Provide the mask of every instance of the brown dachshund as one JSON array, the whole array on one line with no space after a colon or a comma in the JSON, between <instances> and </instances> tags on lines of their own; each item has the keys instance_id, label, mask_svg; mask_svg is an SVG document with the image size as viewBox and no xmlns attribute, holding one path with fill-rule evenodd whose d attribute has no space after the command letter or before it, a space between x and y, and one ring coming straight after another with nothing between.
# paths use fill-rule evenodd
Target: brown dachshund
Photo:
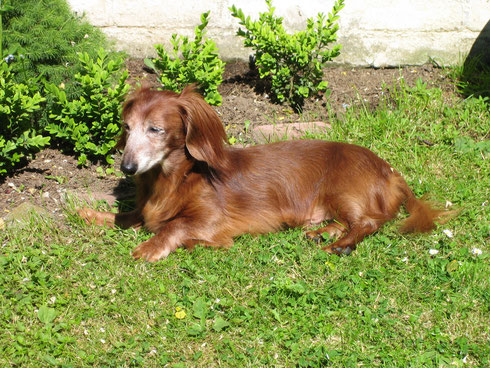
<instances>
[{"instance_id":1,"label":"brown dachshund","mask_svg":"<svg viewBox=\"0 0 490 368\"><path fill-rule=\"evenodd\" d=\"M290 227L303 227L331 221L328 225L306 233L309 238L320 240L323 232L339 239L322 249L329 253L349 254L364 237L376 231L382 224L395 217L401 205L405 205L410 215L403 223L401 231L420 232L429 231L435 227L434 221L443 212L431 208L428 203L415 198L413 193L399 173L368 149L350 144L317 140L295 140L243 148L228 147L225 131L217 113L189 86L180 94L142 88L133 93L124 104L122 116L124 130L120 143L124 150L121 167L123 172L134 176L137 188L137 207L134 211L118 214L99 212L84 207L78 212L87 221L100 225L119 226L123 228L144 226L156 235L136 247L132 256L153 262L167 256L179 246L191 248L196 244L218 247L232 247L234 237L245 233L262 234Z\"/></svg>"}]
</instances>

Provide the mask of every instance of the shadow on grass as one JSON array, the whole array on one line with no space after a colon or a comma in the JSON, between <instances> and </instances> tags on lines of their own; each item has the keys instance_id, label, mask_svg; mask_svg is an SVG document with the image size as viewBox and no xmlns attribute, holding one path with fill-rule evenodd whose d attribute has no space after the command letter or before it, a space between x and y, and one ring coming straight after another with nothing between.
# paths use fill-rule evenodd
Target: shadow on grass
<instances>
[{"instance_id":1,"label":"shadow on grass","mask_svg":"<svg viewBox=\"0 0 490 368\"><path fill-rule=\"evenodd\" d=\"M490 21L488 21L476 39L463 65L463 69L459 78L459 86L461 93L466 97L471 96L480 97L490 97Z\"/></svg>"}]
</instances>

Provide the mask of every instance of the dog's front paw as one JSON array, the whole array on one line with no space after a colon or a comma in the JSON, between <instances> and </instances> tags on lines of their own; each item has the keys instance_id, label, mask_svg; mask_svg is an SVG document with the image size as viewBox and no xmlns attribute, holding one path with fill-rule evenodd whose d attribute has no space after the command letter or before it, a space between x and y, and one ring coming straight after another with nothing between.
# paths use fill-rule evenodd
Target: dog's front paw
<instances>
[{"instance_id":1,"label":"dog's front paw","mask_svg":"<svg viewBox=\"0 0 490 368\"><path fill-rule=\"evenodd\" d=\"M77 210L78 215L88 224L93 224L101 226L105 225L110 227L114 227L115 214L108 212L101 212L85 207Z\"/></svg>"},{"instance_id":2,"label":"dog's front paw","mask_svg":"<svg viewBox=\"0 0 490 368\"><path fill-rule=\"evenodd\" d=\"M78 209L77 212L80 217L88 224L90 224L96 222L97 216L97 211L95 211L89 208L83 207L85 208Z\"/></svg>"},{"instance_id":3,"label":"dog's front paw","mask_svg":"<svg viewBox=\"0 0 490 368\"><path fill-rule=\"evenodd\" d=\"M153 238L142 243L135 248L132 254L135 259L143 259L149 262L155 262L163 258L167 257L170 252L170 250L153 240Z\"/></svg>"}]
</instances>

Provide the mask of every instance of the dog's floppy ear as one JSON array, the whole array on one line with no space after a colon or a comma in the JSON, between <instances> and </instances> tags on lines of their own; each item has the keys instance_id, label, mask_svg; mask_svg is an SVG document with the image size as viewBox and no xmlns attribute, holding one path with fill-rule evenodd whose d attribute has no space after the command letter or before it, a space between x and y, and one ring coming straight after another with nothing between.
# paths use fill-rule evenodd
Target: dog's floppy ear
<instances>
[{"instance_id":1,"label":"dog's floppy ear","mask_svg":"<svg viewBox=\"0 0 490 368\"><path fill-rule=\"evenodd\" d=\"M179 100L182 107L182 118L186 132L186 147L191 156L197 160L206 162L211 167L218 169L224 164L224 145L226 141L226 134L221 121L216 113L203 99L199 94L194 91L194 86L191 85L185 88L179 96Z\"/></svg>"}]
</instances>

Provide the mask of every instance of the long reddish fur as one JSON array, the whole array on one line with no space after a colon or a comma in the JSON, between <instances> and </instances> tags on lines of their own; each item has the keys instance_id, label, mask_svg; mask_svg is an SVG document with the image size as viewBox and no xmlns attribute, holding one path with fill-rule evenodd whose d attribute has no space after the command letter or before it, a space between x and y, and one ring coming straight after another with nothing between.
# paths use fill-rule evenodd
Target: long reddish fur
<instances>
[{"instance_id":1,"label":"long reddish fur","mask_svg":"<svg viewBox=\"0 0 490 368\"><path fill-rule=\"evenodd\" d=\"M367 149L356 145L318 140L295 140L242 148L229 147L226 143L226 135L218 114L189 86L180 94L141 88L130 96L123 108L123 120L129 119L144 122L149 113L158 113L164 121L171 152L161 164L135 177L137 189L137 207L133 212L117 214L99 212L86 208L78 211L87 222L125 227L144 226L156 235L134 249L133 257L154 261L166 256L180 246L191 248L196 244L231 247L235 236L246 233L259 234L277 231L289 227L304 227L321 223L327 220L333 221L317 230L307 231L307 237L319 240L325 231L338 240L322 248L329 253L349 254L364 237L374 232L384 223L394 218L403 203L410 215L401 226L401 231L426 232L435 228L434 220L442 215L442 211L433 209L428 203L416 198L401 175L386 162ZM120 146L125 147L126 137L123 133Z\"/></svg>"}]
</instances>

